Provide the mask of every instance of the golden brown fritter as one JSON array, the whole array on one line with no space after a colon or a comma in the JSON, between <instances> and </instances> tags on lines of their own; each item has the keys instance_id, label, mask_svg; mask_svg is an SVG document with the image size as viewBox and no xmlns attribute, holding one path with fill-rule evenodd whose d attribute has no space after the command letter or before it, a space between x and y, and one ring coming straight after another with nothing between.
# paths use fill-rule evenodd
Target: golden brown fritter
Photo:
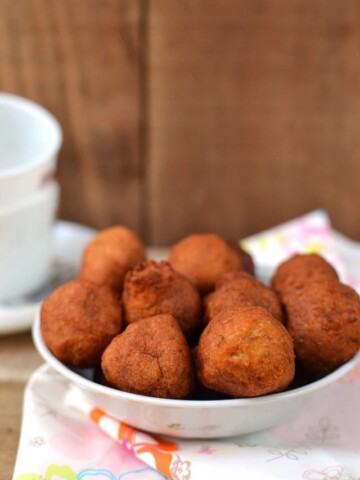
<instances>
[{"instance_id":1,"label":"golden brown fritter","mask_svg":"<svg viewBox=\"0 0 360 480\"><path fill-rule=\"evenodd\" d=\"M276 319L283 323L284 322L281 304L275 292L270 288L266 286L249 274L245 272L231 272L221 277L216 285L216 290L207 296L204 303L205 309L205 319L206 323L213 319L219 312L227 308L234 308L244 306L259 306L264 308L270 312Z\"/></svg>"},{"instance_id":2,"label":"golden brown fritter","mask_svg":"<svg viewBox=\"0 0 360 480\"><path fill-rule=\"evenodd\" d=\"M243 271L236 271L234 272L229 272L219 277L219 278L216 282L215 287L215 291L220 289L226 285L226 286L229 284L236 283L238 280L241 281L244 279L249 279L249 284L253 284L254 279L256 284L257 280L250 274L250 276L247 272Z\"/></svg>"},{"instance_id":3,"label":"golden brown fritter","mask_svg":"<svg viewBox=\"0 0 360 480\"><path fill-rule=\"evenodd\" d=\"M160 314L169 314L175 317L184 333L189 337L194 332L199 324L201 317L201 303L199 295L195 287L187 279L177 272L175 272L169 263L164 261L158 263L154 261L147 261L138 265L132 270L128 272L125 278L123 296L123 301L125 316L125 320L128 324L144 318Z\"/></svg>"},{"instance_id":4,"label":"golden brown fritter","mask_svg":"<svg viewBox=\"0 0 360 480\"><path fill-rule=\"evenodd\" d=\"M240 307L224 310L212 321L208 325L202 333L197 351L198 375L200 382L207 388L235 397L252 397L284 390L292 382L295 372L294 353L292 339L282 324L278 321L266 310L260 307Z\"/></svg>"},{"instance_id":5,"label":"golden brown fritter","mask_svg":"<svg viewBox=\"0 0 360 480\"><path fill-rule=\"evenodd\" d=\"M278 268L272 280L272 287L278 294L282 300L284 299L287 294L295 289L300 289L305 285L313 281L319 281L329 279L337 279L338 277L334 268L322 257L316 254L296 254L281 264Z\"/></svg>"},{"instance_id":6,"label":"golden brown fritter","mask_svg":"<svg viewBox=\"0 0 360 480\"><path fill-rule=\"evenodd\" d=\"M208 293L214 289L216 282L220 276L227 272L243 270L241 258L237 250L226 241L216 234L195 234L187 237L171 247L169 257L169 261L174 269L189 279L197 288L203 294Z\"/></svg>"},{"instance_id":7,"label":"golden brown fritter","mask_svg":"<svg viewBox=\"0 0 360 480\"><path fill-rule=\"evenodd\" d=\"M285 305L287 316L287 327L294 340L295 351L299 361L306 369L316 372L325 372L334 369L354 356L360 347L360 302L358 294L351 288L333 279L329 279L304 285L302 289L296 290L286 296Z\"/></svg>"},{"instance_id":8,"label":"golden brown fritter","mask_svg":"<svg viewBox=\"0 0 360 480\"><path fill-rule=\"evenodd\" d=\"M255 266L251 255L243 249L240 246L238 242L232 241L228 241L227 243L232 247L239 256L241 261L242 269L246 272L252 275L256 274L255 273Z\"/></svg>"},{"instance_id":9,"label":"golden brown fritter","mask_svg":"<svg viewBox=\"0 0 360 480\"><path fill-rule=\"evenodd\" d=\"M137 235L127 228L122 226L116 226L100 232L90 241L86 248L84 253L80 277L87 280L100 284L105 284L121 292L123 287L123 283L126 272L137 264L145 259L145 248L142 242Z\"/></svg>"},{"instance_id":10,"label":"golden brown fritter","mask_svg":"<svg viewBox=\"0 0 360 480\"><path fill-rule=\"evenodd\" d=\"M165 398L184 398L191 392L194 386L194 373L190 350L178 324L174 317L163 314L141 320L128 326L125 331L114 339L104 352L102 359L102 367L106 380L112 385L120 390L143 395Z\"/></svg>"},{"instance_id":11,"label":"golden brown fritter","mask_svg":"<svg viewBox=\"0 0 360 480\"><path fill-rule=\"evenodd\" d=\"M122 325L122 313L120 300L113 290L106 286L100 286L91 282L78 279L65 284L53 292L44 302L41 309L41 330L45 343L54 355L60 360L74 367L90 367L98 365L103 352L114 336L120 333Z\"/></svg>"}]
</instances>

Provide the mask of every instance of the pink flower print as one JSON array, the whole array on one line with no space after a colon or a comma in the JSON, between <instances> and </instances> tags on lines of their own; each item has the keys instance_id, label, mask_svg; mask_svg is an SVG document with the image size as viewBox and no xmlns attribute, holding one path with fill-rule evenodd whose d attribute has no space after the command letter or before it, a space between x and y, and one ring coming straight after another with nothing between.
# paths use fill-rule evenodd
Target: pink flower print
<instances>
[{"instance_id":1,"label":"pink flower print","mask_svg":"<svg viewBox=\"0 0 360 480\"><path fill-rule=\"evenodd\" d=\"M197 452L197 453L205 455L211 455L216 452L216 450L209 447L209 445L203 445Z\"/></svg>"}]
</instances>

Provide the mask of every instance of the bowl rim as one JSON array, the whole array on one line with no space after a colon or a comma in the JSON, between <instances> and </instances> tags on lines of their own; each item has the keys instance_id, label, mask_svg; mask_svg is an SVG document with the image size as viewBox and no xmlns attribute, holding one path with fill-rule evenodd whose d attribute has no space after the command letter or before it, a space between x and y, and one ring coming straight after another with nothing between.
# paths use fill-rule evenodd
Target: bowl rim
<instances>
[{"instance_id":1,"label":"bowl rim","mask_svg":"<svg viewBox=\"0 0 360 480\"><path fill-rule=\"evenodd\" d=\"M39 353L45 361L59 373L70 380L74 383L94 392L129 402L134 402L143 404L174 408L196 408L200 409L209 408L229 408L244 407L265 404L284 400L309 394L326 386L334 382L342 377L354 368L360 361L360 349L353 358L324 377L316 381L301 387L291 390L257 397L215 400L189 400L167 399L145 396L126 392L96 383L83 377L79 374L73 371L54 356L47 347L42 337L40 325L40 311L38 313L33 324L32 333L34 343Z\"/></svg>"},{"instance_id":2,"label":"bowl rim","mask_svg":"<svg viewBox=\"0 0 360 480\"><path fill-rule=\"evenodd\" d=\"M7 106L19 111L25 112L41 120L42 122L47 123L52 135L51 141L47 147L47 150L32 161L23 165L19 165L0 170L0 181L26 174L35 170L40 166L51 162L52 158L58 154L63 142L63 133L59 122L55 116L43 106L25 97L6 92L0 92L0 106Z\"/></svg>"}]
</instances>

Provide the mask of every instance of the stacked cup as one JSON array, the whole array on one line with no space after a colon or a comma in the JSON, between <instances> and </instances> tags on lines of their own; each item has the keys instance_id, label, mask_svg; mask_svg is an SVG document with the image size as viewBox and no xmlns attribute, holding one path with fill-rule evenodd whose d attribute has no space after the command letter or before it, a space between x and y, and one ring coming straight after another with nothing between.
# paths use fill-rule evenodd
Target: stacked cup
<instances>
[{"instance_id":1,"label":"stacked cup","mask_svg":"<svg viewBox=\"0 0 360 480\"><path fill-rule=\"evenodd\" d=\"M28 100L10 94L0 93L0 303L34 292L45 284L50 274L52 242L52 231L59 200L59 185L53 178L56 166L57 157L62 141L61 129L56 119L42 107Z\"/></svg>"}]
</instances>

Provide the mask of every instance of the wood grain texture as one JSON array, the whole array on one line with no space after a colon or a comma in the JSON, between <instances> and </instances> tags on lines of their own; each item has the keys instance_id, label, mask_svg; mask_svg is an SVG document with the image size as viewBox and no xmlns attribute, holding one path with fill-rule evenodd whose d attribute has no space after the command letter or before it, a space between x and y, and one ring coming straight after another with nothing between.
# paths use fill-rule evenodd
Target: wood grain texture
<instances>
[{"instance_id":1,"label":"wood grain texture","mask_svg":"<svg viewBox=\"0 0 360 480\"><path fill-rule=\"evenodd\" d=\"M23 396L25 383L35 368L40 365L42 361L33 344L30 332L21 334L0 337L0 454L1 480L9 480L12 478L18 445L21 423Z\"/></svg>"},{"instance_id":2,"label":"wood grain texture","mask_svg":"<svg viewBox=\"0 0 360 480\"><path fill-rule=\"evenodd\" d=\"M20 381L26 382L34 370L43 363L43 361L39 354L38 354L32 341L31 332L0 337L0 382L7 382L11 381L22 382Z\"/></svg>"},{"instance_id":3,"label":"wood grain texture","mask_svg":"<svg viewBox=\"0 0 360 480\"><path fill-rule=\"evenodd\" d=\"M360 65L358 61L360 42L360 0L239 0L0 0L0 89L24 95L45 105L59 118L64 130L64 144L60 158L58 176L62 188L61 217L101 228L117 223L127 224L152 244L165 245L192 231L215 231L229 237L242 237L319 207L327 208L336 228L356 239L360 239L359 207L360 95Z\"/></svg>"},{"instance_id":4,"label":"wood grain texture","mask_svg":"<svg viewBox=\"0 0 360 480\"><path fill-rule=\"evenodd\" d=\"M336 228L360 240L359 206L360 92L358 86L360 79L359 49L360 45L360 2L356 0L294 0L240 0L188 0L184 1L150 0L148 31L149 125L148 178L150 239L155 244L172 242L192 231L213 231L237 238L262 230L318 207L327 209Z\"/></svg>"},{"instance_id":5,"label":"wood grain texture","mask_svg":"<svg viewBox=\"0 0 360 480\"><path fill-rule=\"evenodd\" d=\"M23 397L24 384L16 382L8 382L4 383L0 382L0 454L1 476L2 480L11 480L15 463L20 431L21 417L21 412Z\"/></svg>"},{"instance_id":6,"label":"wood grain texture","mask_svg":"<svg viewBox=\"0 0 360 480\"><path fill-rule=\"evenodd\" d=\"M140 155L140 116L141 100L140 75L142 59L141 42L141 17L140 0L0 0L0 89L29 97L49 108L59 119L64 129L64 144L60 157L58 175L62 189L61 216L66 219L79 221L100 228L120 221L140 232L142 223L142 171Z\"/></svg>"}]
</instances>

